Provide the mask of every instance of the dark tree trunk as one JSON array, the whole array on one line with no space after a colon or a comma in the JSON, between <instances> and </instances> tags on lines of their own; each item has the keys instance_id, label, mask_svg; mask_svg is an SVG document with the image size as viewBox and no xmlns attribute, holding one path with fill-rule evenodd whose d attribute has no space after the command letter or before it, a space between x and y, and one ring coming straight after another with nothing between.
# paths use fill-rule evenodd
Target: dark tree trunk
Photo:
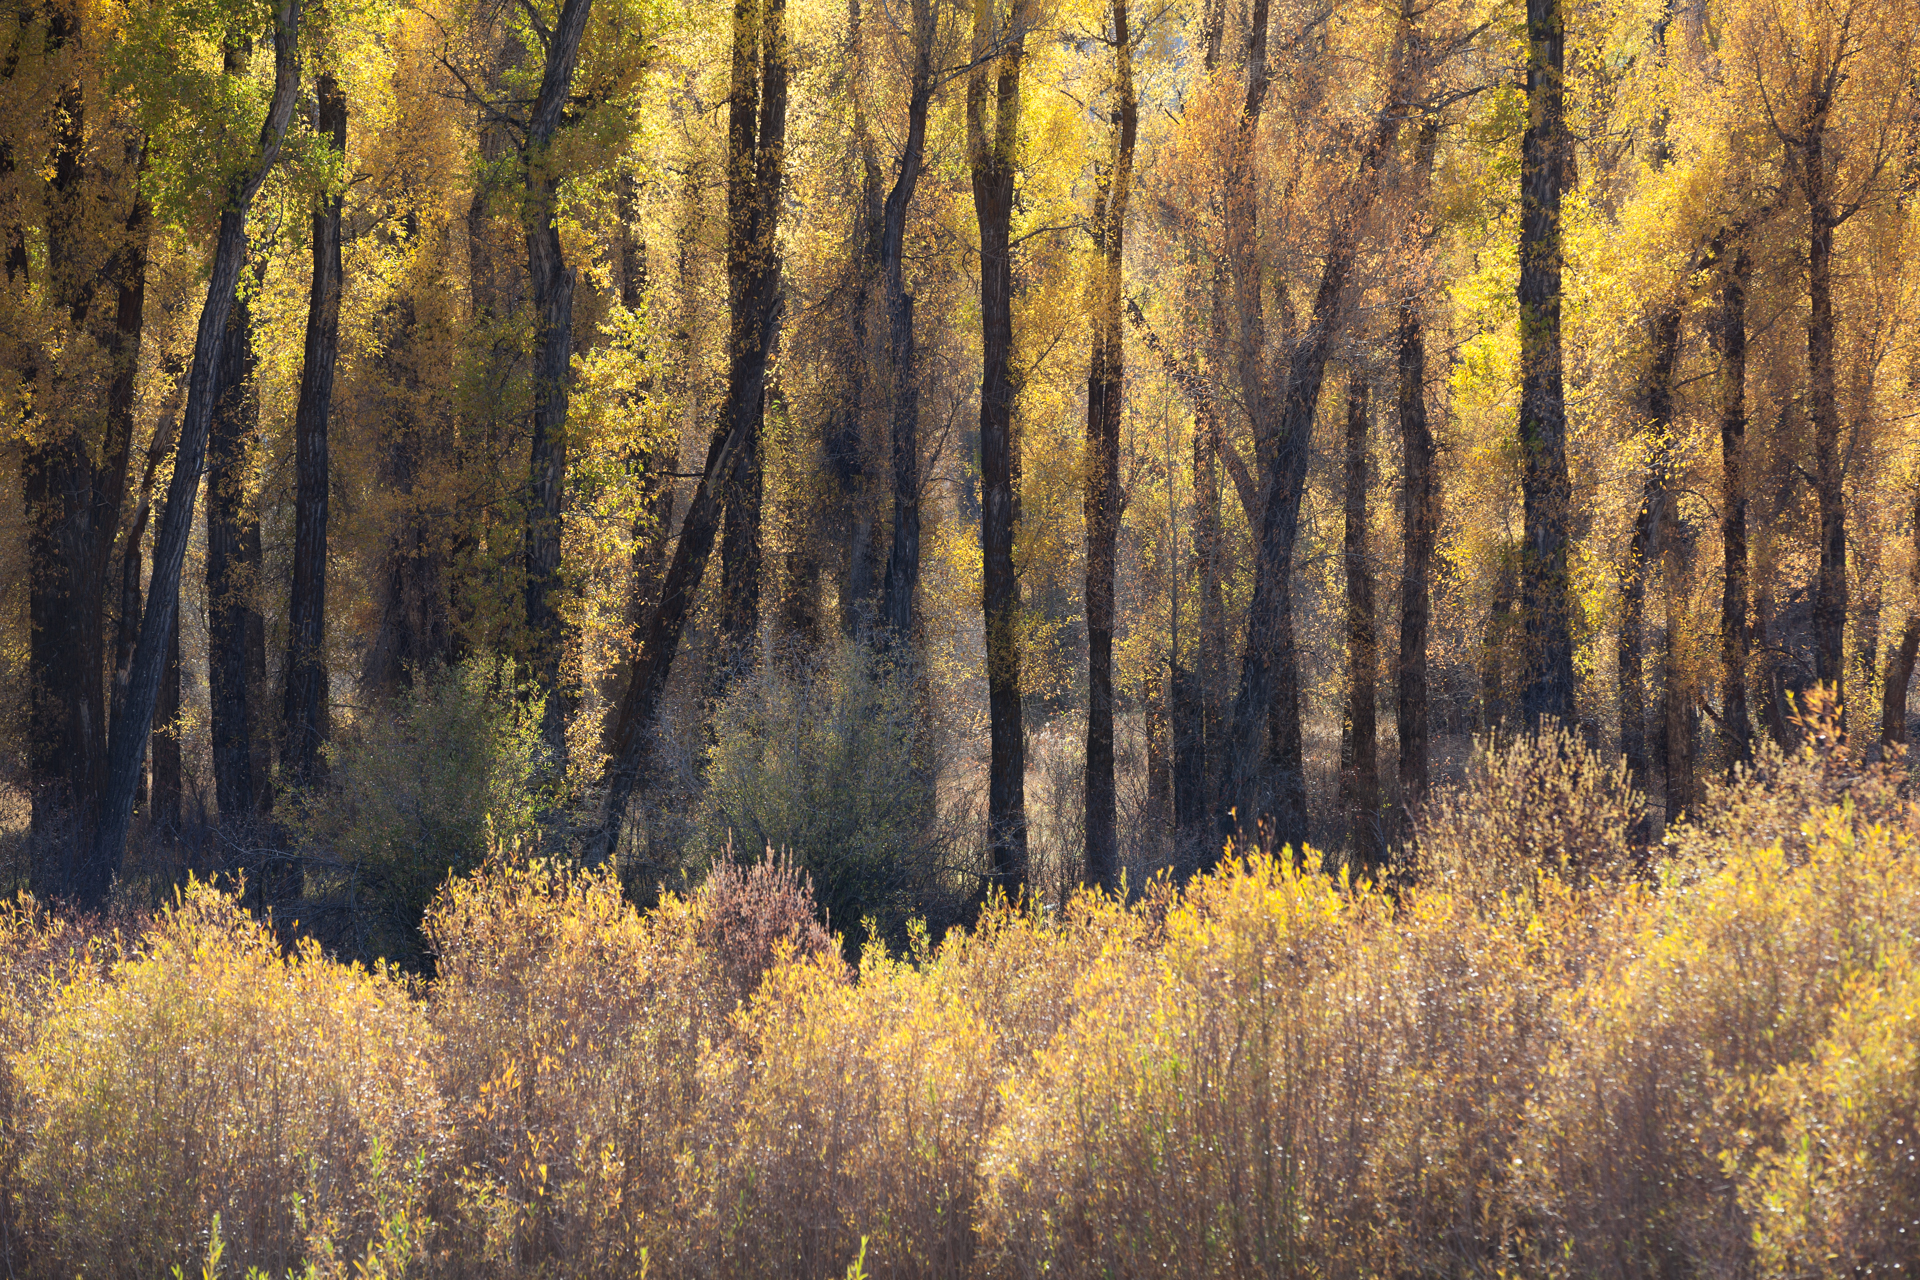
<instances>
[{"instance_id":1,"label":"dark tree trunk","mask_svg":"<svg viewBox=\"0 0 1920 1280\"><path fill-rule=\"evenodd\" d=\"M342 195L336 192L321 197L312 217L312 275L300 396L296 412L296 488L295 541L286 668L283 769L287 786L303 789L317 778L321 748L328 734L328 674L325 651L327 526L329 489L328 427L338 342L340 301L343 282L341 247ZM332 76L324 74L317 83L318 131L344 156L348 115L344 95Z\"/></svg>"},{"instance_id":2,"label":"dark tree trunk","mask_svg":"<svg viewBox=\"0 0 1920 1280\"><path fill-rule=\"evenodd\" d=\"M1525 535L1521 569L1521 606L1526 638L1521 710L1529 730L1546 718L1571 724L1575 710L1568 565L1571 513L1561 349L1562 189L1566 160L1563 113L1565 18L1561 0L1527 0L1529 56L1527 76L1528 120L1522 146L1520 268L1518 291L1522 381L1519 438L1524 458L1523 482Z\"/></svg>"},{"instance_id":3,"label":"dark tree trunk","mask_svg":"<svg viewBox=\"0 0 1920 1280\"><path fill-rule=\"evenodd\" d=\"M1114 743L1113 657L1115 568L1121 500L1118 461L1124 380L1124 336L1122 325L1124 238L1138 117L1133 88L1126 0L1111 0L1115 62L1114 156L1096 194L1094 218L1100 256L1087 395L1087 474L1084 513L1086 544L1085 604L1088 641L1089 696L1084 789L1086 882L1112 891L1119 884Z\"/></svg>"},{"instance_id":4,"label":"dark tree trunk","mask_svg":"<svg viewBox=\"0 0 1920 1280\"><path fill-rule=\"evenodd\" d=\"M180 618L177 607L167 631L164 665L160 673L152 732L152 776L150 800L153 823L166 838L176 838L181 830L183 781L179 720L181 708Z\"/></svg>"},{"instance_id":5,"label":"dark tree trunk","mask_svg":"<svg viewBox=\"0 0 1920 1280\"><path fill-rule=\"evenodd\" d=\"M542 80L520 157L529 196L526 242L538 333L532 378L533 409L525 551L525 609L530 638L529 660L546 696L542 734L557 762L564 767L566 719L571 700L560 684L560 666L565 644L564 623L558 604L567 465L566 424L571 383L572 308L577 272L565 262L556 219L560 175L547 167L548 149L571 93L579 48L592 0L567 0L548 39Z\"/></svg>"},{"instance_id":6,"label":"dark tree trunk","mask_svg":"<svg viewBox=\"0 0 1920 1280\"><path fill-rule=\"evenodd\" d=\"M1827 102L1823 96L1810 114L1802 157L1804 186L1809 208L1808 269L1809 310L1807 323L1808 409L1814 430L1815 484L1819 514L1819 560L1814 607L1814 631L1817 679L1831 686L1844 711L1844 640L1848 599L1845 514L1834 352L1835 328L1832 300L1833 235L1837 224L1824 153Z\"/></svg>"},{"instance_id":7,"label":"dark tree trunk","mask_svg":"<svg viewBox=\"0 0 1920 1280\"><path fill-rule=\"evenodd\" d=\"M907 292L904 275L904 242L906 219L923 165L926 128L935 82L932 60L935 20L934 0L910 0L914 29L912 81L909 88L907 130L895 180L882 208L881 269L888 325L889 433L893 498L892 540L886 563L880 617L890 645L904 646L912 644L914 599L919 576L920 538L918 424L919 392L913 324L914 298Z\"/></svg>"},{"instance_id":8,"label":"dark tree trunk","mask_svg":"<svg viewBox=\"0 0 1920 1280\"><path fill-rule=\"evenodd\" d=\"M1430 723L1427 652L1430 617L1431 563L1437 539L1439 504L1434 442L1428 419L1425 392L1425 341L1421 300L1412 292L1401 298L1398 336L1399 416L1403 461L1402 516L1404 547L1401 588L1397 703L1398 771L1403 809L1410 812L1423 801L1430 783Z\"/></svg>"},{"instance_id":9,"label":"dark tree trunk","mask_svg":"<svg viewBox=\"0 0 1920 1280\"><path fill-rule=\"evenodd\" d=\"M1920 604L1909 604L1899 644L1889 657L1883 688L1881 739L1883 746L1904 745L1909 741L1907 712L1909 692L1917 655L1920 651ZM1914 555L1909 581L1916 600L1920 600L1920 485L1916 485L1912 511Z\"/></svg>"},{"instance_id":10,"label":"dark tree trunk","mask_svg":"<svg viewBox=\"0 0 1920 1280\"><path fill-rule=\"evenodd\" d=\"M710 697L721 697L729 682L753 666L758 641L763 475L761 440L766 400L766 370L779 292L766 283L778 273L776 223L783 177L788 65L783 0L736 0L729 121L728 230L727 260L730 318L729 400L742 411L742 430L725 480L719 651L711 674Z\"/></svg>"},{"instance_id":11,"label":"dark tree trunk","mask_svg":"<svg viewBox=\"0 0 1920 1280\"><path fill-rule=\"evenodd\" d=\"M720 527L720 496L751 431L757 428L764 398L766 365L774 334L780 295L780 263L772 248L777 236L778 194L783 176L787 65L783 0L766 0L761 51L764 62L760 91L760 149L754 160L754 184L763 195L747 242L765 250L751 258L753 269L737 278L738 293L730 299L727 393L719 427L712 435L702 476L686 514L658 601L644 630L642 644L610 731L603 815L587 853L591 862L609 859L618 845L631 798L645 768L662 695ZM745 22L752 0L742 0L735 21Z\"/></svg>"},{"instance_id":12,"label":"dark tree trunk","mask_svg":"<svg viewBox=\"0 0 1920 1280\"><path fill-rule=\"evenodd\" d=\"M1357 369L1350 377L1344 463L1344 554L1350 687L1346 726L1350 750L1343 797L1348 818L1350 849L1359 869L1378 869L1384 862L1384 842L1380 816L1376 712L1378 692L1379 650L1376 628L1373 575L1368 544L1368 473L1369 387Z\"/></svg>"},{"instance_id":13,"label":"dark tree trunk","mask_svg":"<svg viewBox=\"0 0 1920 1280\"><path fill-rule=\"evenodd\" d=\"M1688 619L1686 577L1690 540L1679 529L1670 541L1664 564L1666 607L1664 713L1665 723L1665 819L1670 828L1692 805L1694 801L1695 718L1692 673L1685 656L1684 638Z\"/></svg>"},{"instance_id":14,"label":"dark tree trunk","mask_svg":"<svg viewBox=\"0 0 1920 1280\"><path fill-rule=\"evenodd\" d=\"M1746 292L1752 264L1744 249L1736 249L1722 280L1721 314L1722 366L1721 376L1722 528L1724 567L1720 628L1724 729L1728 737L1729 763L1736 766L1751 759L1752 739L1747 686L1748 636L1748 579L1746 441Z\"/></svg>"},{"instance_id":15,"label":"dark tree trunk","mask_svg":"<svg viewBox=\"0 0 1920 1280\"><path fill-rule=\"evenodd\" d=\"M1622 606L1617 655L1618 704L1621 750L1634 785L1645 789L1649 784L1651 761L1646 728L1645 661L1647 649L1645 611L1648 577L1659 561L1661 542L1668 518L1673 422L1673 376L1678 354L1681 318L1677 309L1661 312L1652 323L1653 348L1644 399L1648 420L1648 469L1621 583Z\"/></svg>"},{"instance_id":16,"label":"dark tree trunk","mask_svg":"<svg viewBox=\"0 0 1920 1280\"><path fill-rule=\"evenodd\" d=\"M174 643L181 575L216 396L216 366L246 252L245 217L248 206L276 160L297 92L298 0L285 0L275 11L275 88L261 132L253 171L230 191L220 222L207 295L197 329L185 411L167 503L156 534L150 584L125 700L113 707L107 776L77 894L84 903L102 902L123 854L136 789L169 649Z\"/></svg>"},{"instance_id":17,"label":"dark tree trunk","mask_svg":"<svg viewBox=\"0 0 1920 1280\"><path fill-rule=\"evenodd\" d=\"M206 593L208 612L208 656L211 734L217 808L222 823L234 824L258 814L266 796L255 791L253 703L249 651L258 612L253 600L259 587L260 535L257 511L248 498L247 472L258 425L258 405L249 300L244 295L234 301L221 343L218 402L212 415L207 450L207 528Z\"/></svg>"},{"instance_id":18,"label":"dark tree trunk","mask_svg":"<svg viewBox=\"0 0 1920 1280\"><path fill-rule=\"evenodd\" d=\"M847 337L839 401L830 414L824 449L829 474L836 488L829 518L845 539L845 574L841 591L841 629L848 637L866 633L872 625L878 553L874 537L875 512L868 473L865 429L872 378L869 319L873 282L881 270L884 211L879 164L867 114L861 0L848 0L848 59L854 83L850 93L853 117L853 140L863 175L851 245L846 311ZM793 577L811 593L818 570L811 530L800 541L793 557L802 564Z\"/></svg>"},{"instance_id":19,"label":"dark tree trunk","mask_svg":"<svg viewBox=\"0 0 1920 1280\"><path fill-rule=\"evenodd\" d=\"M1020 594L1013 559L1017 496L1018 446L1013 424L1011 223L1026 19L1023 0L1014 0L1005 28L993 29L994 6L987 0L976 0L973 32L974 70L969 74L966 93L968 158L980 243L980 295L983 359L980 401L983 603L990 728L988 839L991 885L1014 897L1026 886L1028 842L1024 797L1025 756L1021 697ZM990 137L986 120L991 75L994 110L993 131Z\"/></svg>"}]
</instances>

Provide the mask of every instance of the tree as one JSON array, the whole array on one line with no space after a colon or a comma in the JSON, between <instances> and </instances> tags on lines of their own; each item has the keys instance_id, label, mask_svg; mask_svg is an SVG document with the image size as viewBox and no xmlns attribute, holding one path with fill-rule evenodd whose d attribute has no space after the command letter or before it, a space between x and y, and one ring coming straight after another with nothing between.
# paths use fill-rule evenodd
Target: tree
<instances>
[{"instance_id":1,"label":"tree","mask_svg":"<svg viewBox=\"0 0 1920 1280\"><path fill-rule=\"evenodd\" d=\"M1085 879L1108 890L1117 886L1118 872L1115 787L1113 665L1115 560L1121 500L1118 467L1125 370L1122 311L1125 229L1138 125L1138 106L1134 91L1126 0L1111 0L1114 59L1113 156L1096 187L1093 222L1098 256L1094 269L1090 366L1087 385L1086 586L1089 682L1085 771Z\"/></svg>"},{"instance_id":2,"label":"tree","mask_svg":"<svg viewBox=\"0 0 1920 1280\"><path fill-rule=\"evenodd\" d=\"M1374 605L1373 577L1368 542L1368 476L1369 388L1363 370L1351 370L1348 388L1344 467L1344 553L1346 588L1349 691L1346 730L1347 758L1343 763L1344 800L1348 816L1350 848L1359 869L1377 869L1384 862L1385 846L1380 817L1376 710L1380 659Z\"/></svg>"},{"instance_id":3,"label":"tree","mask_svg":"<svg viewBox=\"0 0 1920 1280\"><path fill-rule=\"evenodd\" d=\"M169 650L173 647L182 568L216 395L216 365L246 253L246 211L278 158L297 92L298 0L281 0L272 11L275 68L272 95L252 154L235 167L221 188L222 200L209 284L196 333L185 408L166 505L154 541L152 572L124 701L115 701L110 729L108 766L88 854L76 877L76 896L85 903L102 902L125 845L137 783Z\"/></svg>"}]
</instances>

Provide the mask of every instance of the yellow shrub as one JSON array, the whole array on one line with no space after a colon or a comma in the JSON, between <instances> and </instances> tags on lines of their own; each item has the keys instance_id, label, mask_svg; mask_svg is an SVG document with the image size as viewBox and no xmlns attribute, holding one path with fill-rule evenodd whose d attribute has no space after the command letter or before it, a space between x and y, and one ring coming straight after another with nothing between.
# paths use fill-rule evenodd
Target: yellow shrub
<instances>
[{"instance_id":1,"label":"yellow shrub","mask_svg":"<svg viewBox=\"0 0 1920 1280\"><path fill-rule=\"evenodd\" d=\"M177 1265L197 1270L217 1213L230 1264L282 1273L299 1262L362 1253L399 1219L413 1219L421 1183L444 1138L444 1118L428 1057L432 1042L423 1011L395 978L326 961L310 944L289 957L226 896L205 885L191 885L148 935L102 969L76 966L51 1001L31 1043L14 1057L27 1142L19 1172L41 1273L155 1277Z\"/></svg>"}]
</instances>

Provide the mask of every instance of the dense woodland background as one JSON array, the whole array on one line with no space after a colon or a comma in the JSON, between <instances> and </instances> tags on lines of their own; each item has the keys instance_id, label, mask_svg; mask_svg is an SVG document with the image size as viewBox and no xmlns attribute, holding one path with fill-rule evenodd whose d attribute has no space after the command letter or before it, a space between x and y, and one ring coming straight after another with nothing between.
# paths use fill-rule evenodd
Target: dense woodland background
<instances>
[{"instance_id":1,"label":"dense woodland background","mask_svg":"<svg viewBox=\"0 0 1920 1280\"><path fill-rule=\"evenodd\" d=\"M1767 738L1789 742L1796 694L1836 686L1856 740L1904 741L1920 620L1914 220L1917 10L1904 0L1527 0L1170 0L828 0L50 2L0 14L0 367L0 730L12 879L85 902L192 870L245 871L250 892L353 954L410 956L433 888L501 848L545 848L653 885L737 847L791 849L836 928L961 918L993 887L1042 895L1211 865L1226 841L1319 847L1358 871L1390 863L1428 789L1463 766L1474 732L1561 720L1655 797L1643 842Z\"/></svg>"}]
</instances>

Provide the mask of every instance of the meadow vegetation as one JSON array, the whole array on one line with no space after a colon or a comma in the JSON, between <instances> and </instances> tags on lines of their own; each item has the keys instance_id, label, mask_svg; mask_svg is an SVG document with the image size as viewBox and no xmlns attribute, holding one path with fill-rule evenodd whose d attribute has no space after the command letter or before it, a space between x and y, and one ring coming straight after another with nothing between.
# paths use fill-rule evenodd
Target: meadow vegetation
<instances>
[{"instance_id":1,"label":"meadow vegetation","mask_svg":"<svg viewBox=\"0 0 1920 1280\"><path fill-rule=\"evenodd\" d=\"M76 919L22 899L0 916L0 1237L10 1275L619 1276L1869 1276L1906 1274L1920 1238L1919 820L1896 766L1864 763L1818 731L1793 755L1765 754L1651 849L1635 846L1638 797L1573 738L1521 739L1481 753L1467 784L1434 803L1398 873L1376 884L1292 855L1238 854L1183 884L1157 879L1123 898L1086 891L1058 910L998 902L939 939L917 926L891 951L878 929L851 960L819 924L807 876L791 860L719 861L705 882L639 907L611 872L545 861L514 840L442 887L423 917L431 978L340 962L312 941L289 946L220 888L194 882L161 911Z\"/></svg>"}]
</instances>

